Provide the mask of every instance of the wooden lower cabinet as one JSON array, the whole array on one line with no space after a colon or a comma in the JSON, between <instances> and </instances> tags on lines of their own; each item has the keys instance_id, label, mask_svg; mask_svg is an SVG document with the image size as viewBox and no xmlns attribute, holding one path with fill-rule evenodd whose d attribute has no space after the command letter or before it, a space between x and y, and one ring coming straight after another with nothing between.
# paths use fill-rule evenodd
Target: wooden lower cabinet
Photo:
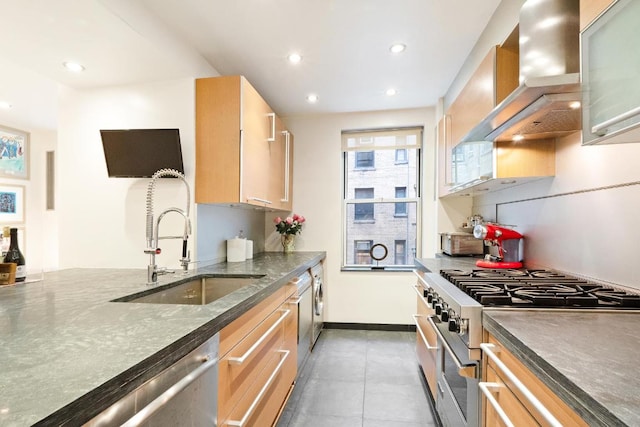
<instances>
[{"instance_id":1,"label":"wooden lower cabinet","mask_svg":"<svg viewBox=\"0 0 640 427\"><path fill-rule=\"evenodd\" d=\"M291 301L296 298L296 287L286 285L226 327L221 332L221 358L219 366L218 405L218 426L227 426L266 427L275 425L292 388L297 372L297 305Z\"/></svg>"},{"instance_id":2,"label":"wooden lower cabinet","mask_svg":"<svg viewBox=\"0 0 640 427\"><path fill-rule=\"evenodd\" d=\"M435 314L434 310L428 305L425 299L422 295L422 286L417 285L416 290L418 294L417 299L416 332L416 352L419 363L422 369L433 398L436 398L437 384L437 375L436 364L437 350L436 345L438 337L426 318Z\"/></svg>"},{"instance_id":3,"label":"wooden lower cabinet","mask_svg":"<svg viewBox=\"0 0 640 427\"><path fill-rule=\"evenodd\" d=\"M514 383L503 367L489 357L485 351L483 355L483 375L482 382L498 405L515 426L545 426L550 424L545 418L543 414L534 404ZM514 355L509 351L489 332L485 331L485 343L492 345L492 351L506 368L539 402L562 426L589 426L586 422L566 404ZM483 425L489 427L505 425L493 404L483 395L482 399L483 417Z\"/></svg>"}]
</instances>

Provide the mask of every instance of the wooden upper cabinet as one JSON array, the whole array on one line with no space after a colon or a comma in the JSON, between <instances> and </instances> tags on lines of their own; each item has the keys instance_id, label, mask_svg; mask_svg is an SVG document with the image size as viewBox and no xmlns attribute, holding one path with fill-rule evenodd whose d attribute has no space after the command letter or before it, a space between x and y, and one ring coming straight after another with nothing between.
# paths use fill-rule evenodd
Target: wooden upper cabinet
<instances>
[{"instance_id":1,"label":"wooden upper cabinet","mask_svg":"<svg viewBox=\"0 0 640 427\"><path fill-rule=\"evenodd\" d=\"M290 209L291 205L283 205L285 151L284 134L278 128L280 122L274 112L250 83L241 75L196 79L196 174L195 197L196 203L243 203L276 209Z\"/></svg>"},{"instance_id":2,"label":"wooden upper cabinet","mask_svg":"<svg viewBox=\"0 0 640 427\"><path fill-rule=\"evenodd\" d=\"M592 21L610 5L616 0L580 0L580 31L584 30Z\"/></svg>"},{"instance_id":3,"label":"wooden upper cabinet","mask_svg":"<svg viewBox=\"0 0 640 427\"><path fill-rule=\"evenodd\" d=\"M451 106L447 112L451 119L451 139L454 146L475 126L481 121L507 96L518 87L519 71L519 57L518 52L501 46L494 46L480 64Z\"/></svg>"}]
</instances>

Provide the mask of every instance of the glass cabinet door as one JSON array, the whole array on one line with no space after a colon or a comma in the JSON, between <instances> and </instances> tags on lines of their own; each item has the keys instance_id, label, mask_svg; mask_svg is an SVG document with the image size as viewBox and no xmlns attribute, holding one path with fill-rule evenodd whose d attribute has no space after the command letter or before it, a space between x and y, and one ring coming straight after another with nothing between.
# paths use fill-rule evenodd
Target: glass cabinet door
<instances>
[{"instance_id":1,"label":"glass cabinet door","mask_svg":"<svg viewBox=\"0 0 640 427\"><path fill-rule=\"evenodd\" d=\"M640 0L618 0L582 33L583 122L583 144L622 142L640 142L639 133L631 134L626 131L640 126L640 46L634 41L638 39L638 24L640 20ZM610 139L615 136L615 140Z\"/></svg>"},{"instance_id":2,"label":"glass cabinet door","mask_svg":"<svg viewBox=\"0 0 640 427\"><path fill-rule=\"evenodd\" d=\"M460 187L473 182L493 178L494 163L493 159L494 155L494 144L490 141L474 141L458 144L452 151L452 169L454 186Z\"/></svg>"}]
</instances>

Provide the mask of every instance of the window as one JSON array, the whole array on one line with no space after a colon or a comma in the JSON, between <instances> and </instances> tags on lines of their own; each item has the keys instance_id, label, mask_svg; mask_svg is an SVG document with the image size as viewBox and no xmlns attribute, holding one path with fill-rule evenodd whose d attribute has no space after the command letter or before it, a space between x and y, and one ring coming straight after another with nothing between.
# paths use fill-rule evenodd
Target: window
<instances>
[{"instance_id":1,"label":"window","mask_svg":"<svg viewBox=\"0 0 640 427\"><path fill-rule=\"evenodd\" d=\"M398 163L406 163L408 162L407 155L407 149L397 149L395 152L395 162Z\"/></svg>"},{"instance_id":2,"label":"window","mask_svg":"<svg viewBox=\"0 0 640 427\"><path fill-rule=\"evenodd\" d=\"M343 269L356 269L369 268L373 262L368 252L373 245L382 244L387 248L388 255L385 259L375 262L376 266L387 268L407 267L413 264L414 258L420 256L419 240L420 220L420 176L421 172L420 151L422 140L422 128L402 128L398 129L365 131L343 131L342 136L343 162Z\"/></svg>"},{"instance_id":3,"label":"window","mask_svg":"<svg viewBox=\"0 0 640 427\"><path fill-rule=\"evenodd\" d=\"M395 204L395 216L407 216L407 203L397 202ZM407 196L406 187L395 187L395 199L405 199Z\"/></svg>"},{"instance_id":4,"label":"window","mask_svg":"<svg viewBox=\"0 0 640 427\"><path fill-rule=\"evenodd\" d=\"M395 247L394 251L395 257L395 264L399 265L403 265L406 264L406 241L404 240L396 240L394 245Z\"/></svg>"},{"instance_id":5,"label":"window","mask_svg":"<svg viewBox=\"0 0 640 427\"><path fill-rule=\"evenodd\" d=\"M355 221L374 221L374 203L360 203L355 207L354 218ZM374 195L374 188L355 188L355 199L373 199Z\"/></svg>"},{"instance_id":6,"label":"window","mask_svg":"<svg viewBox=\"0 0 640 427\"><path fill-rule=\"evenodd\" d=\"M363 151L361 152L356 152L355 161L355 169L375 168L375 156L373 151Z\"/></svg>"},{"instance_id":7,"label":"window","mask_svg":"<svg viewBox=\"0 0 640 427\"><path fill-rule=\"evenodd\" d=\"M372 263L372 259L370 255L370 250L372 246L372 240L356 240L354 243L355 252L354 254L355 264L366 264L368 265Z\"/></svg>"}]
</instances>

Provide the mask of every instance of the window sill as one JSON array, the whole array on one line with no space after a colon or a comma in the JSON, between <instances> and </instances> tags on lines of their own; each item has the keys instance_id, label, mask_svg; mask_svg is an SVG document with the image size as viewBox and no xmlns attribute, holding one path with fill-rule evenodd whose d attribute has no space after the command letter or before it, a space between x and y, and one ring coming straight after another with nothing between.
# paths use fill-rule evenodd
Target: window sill
<instances>
[{"instance_id":1,"label":"window sill","mask_svg":"<svg viewBox=\"0 0 640 427\"><path fill-rule=\"evenodd\" d=\"M357 220L357 219L353 221L355 222L353 223L358 224L374 224L375 222L375 220Z\"/></svg>"},{"instance_id":2,"label":"window sill","mask_svg":"<svg viewBox=\"0 0 640 427\"><path fill-rule=\"evenodd\" d=\"M406 218L409 216L406 214L394 214L394 217L397 218Z\"/></svg>"},{"instance_id":3,"label":"window sill","mask_svg":"<svg viewBox=\"0 0 640 427\"><path fill-rule=\"evenodd\" d=\"M366 266L342 266L341 269L342 272L412 272L415 267L413 266L381 266L379 267L367 265Z\"/></svg>"}]
</instances>

